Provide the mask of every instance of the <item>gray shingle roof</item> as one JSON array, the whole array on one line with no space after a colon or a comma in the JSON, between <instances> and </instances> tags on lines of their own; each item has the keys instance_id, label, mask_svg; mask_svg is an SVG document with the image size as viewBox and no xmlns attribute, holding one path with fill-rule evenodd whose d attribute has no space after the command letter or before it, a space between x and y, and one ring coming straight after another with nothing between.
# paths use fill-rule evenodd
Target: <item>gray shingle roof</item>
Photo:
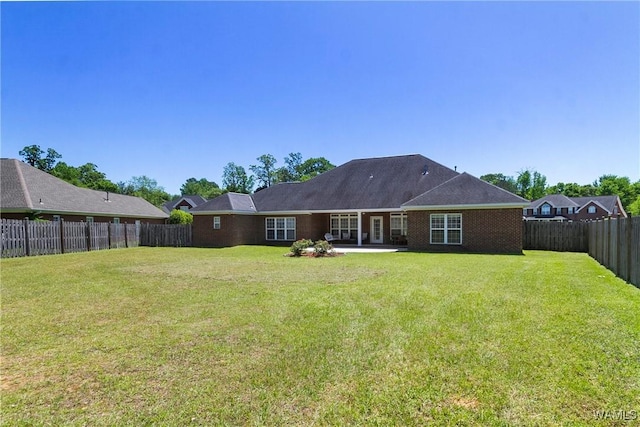
<instances>
[{"instance_id":1,"label":"gray shingle roof","mask_svg":"<svg viewBox=\"0 0 640 427\"><path fill-rule=\"evenodd\" d=\"M236 212L240 213L244 212L249 213L255 213L256 211L251 195L239 193L225 193L194 208L189 212L195 213L200 212Z\"/></svg>"},{"instance_id":2,"label":"gray shingle roof","mask_svg":"<svg viewBox=\"0 0 640 427\"><path fill-rule=\"evenodd\" d=\"M207 201L205 198L199 195L183 195L172 200L165 202L162 206L162 210L169 213L183 200L187 201L192 207L194 207L204 203Z\"/></svg>"},{"instance_id":3,"label":"gray shingle roof","mask_svg":"<svg viewBox=\"0 0 640 427\"><path fill-rule=\"evenodd\" d=\"M16 159L0 159L0 179L1 183L0 202L0 210L7 212L29 212L38 211L42 212L76 214L102 216L114 216L144 218L168 218L167 214L142 198L117 194L77 187Z\"/></svg>"},{"instance_id":4,"label":"gray shingle roof","mask_svg":"<svg viewBox=\"0 0 640 427\"><path fill-rule=\"evenodd\" d=\"M277 184L251 195L243 195L243 205L231 203L238 196L224 195L210 201L192 210L193 214L240 210L247 212L283 212L373 210L399 210L405 203L452 180L450 185L442 189L438 194L453 191L452 203L457 205L472 204L516 204L524 207L528 202L506 191L466 174L461 175L457 172L421 155L407 155L353 160L305 182ZM437 193L432 193L430 197L434 197Z\"/></svg>"},{"instance_id":5,"label":"gray shingle roof","mask_svg":"<svg viewBox=\"0 0 640 427\"><path fill-rule=\"evenodd\" d=\"M503 189L481 180L467 173L463 173L455 177L436 187L403 204L403 208L437 208L459 206L494 206L498 205L503 206L524 207L530 202Z\"/></svg>"},{"instance_id":6,"label":"gray shingle roof","mask_svg":"<svg viewBox=\"0 0 640 427\"><path fill-rule=\"evenodd\" d=\"M570 207L577 208L581 206L570 198L561 194L557 194L555 195L549 195L539 199L533 201L526 207L529 209L534 209L538 208L547 201L553 208L568 208Z\"/></svg>"},{"instance_id":7,"label":"gray shingle roof","mask_svg":"<svg viewBox=\"0 0 640 427\"><path fill-rule=\"evenodd\" d=\"M538 208L547 201L554 208L574 207L578 211L591 202L594 202L600 205L609 212L613 213L620 198L616 195L598 196L574 197L569 197L559 194L547 195L530 203L526 208L531 209Z\"/></svg>"}]
</instances>

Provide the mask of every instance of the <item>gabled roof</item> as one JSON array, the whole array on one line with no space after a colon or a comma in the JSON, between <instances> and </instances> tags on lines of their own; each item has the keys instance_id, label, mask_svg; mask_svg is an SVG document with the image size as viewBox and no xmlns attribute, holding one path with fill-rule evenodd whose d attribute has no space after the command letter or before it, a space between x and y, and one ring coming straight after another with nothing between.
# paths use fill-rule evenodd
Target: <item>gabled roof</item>
<instances>
[{"instance_id":1,"label":"gabled roof","mask_svg":"<svg viewBox=\"0 0 640 427\"><path fill-rule=\"evenodd\" d=\"M580 210L585 207L592 203L596 204L600 206L604 209L610 214L614 213L617 206L619 206L620 210L624 210L618 196L616 195L609 195L607 196L601 196L581 197L571 198L581 207L577 210Z\"/></svg>"},{"instance_id":2,"label":"gabled roof","mask_svg":"<svg viewBox=\"0 0 640 427\"><path fill-rule=\"evenodd\" d=\"M256 209L251 195L240 193L225 193L194 208L189 212L196 213L201 212L214 213L255 213Z\"/></svg>"},{"instance_id":3,"label":"gabled roof","mask_svg":"<svg viewBox=\"0 0 640 427\"><path fill-rule=\"evenodd\" d=\"M506 191L466 174L461 174L421 155L399 156L353 160L304 182L276 184L252 195L241 195L229 193L212 200L191 210L194 215L227 212L260 213L283 212L326 212L363 210L374 211L387 211L400 210L407 206L419 206L422 201L427 201L439 194L440 203L446 195L450 203L457 206L470 205L503 205L523 207L529 202ZM441 186L446 183L450 184L421 200L417 197ZM415 201L414 204L406 205L407 201Z\"/></svg>"},{"instance_id":4,"label":"gabled roof","mask_svg":"<svg viewBox=\"0 0 640 427\"><path fill-rule=\"evenodd\" d=\"M529 209L534 209L538 208L547 202L554 208L564 208L573 207L578 212L591 203L599 205L599 206L610 214L614 213L617 206L623 215L626 215L620 201L619 196L615 195L599 196L573 197L569 197L559 194L547 195L530 203L527 207Z\"/></svg>"},{"instance_id":5,"label":"gabled roof","mask_svg":"<svg viewBox=\"0 0 640 427\"><path fill-rule=\"evenodd\" d=\"M578 208L580 205L570 198L564 195L560 194L553 195L548 195L533 201L526 207L529 209L536 209L541 207L545 202L549 203L552 207L557 208Z\"/></svg>"},{"instance_id":6,"label":"gabled roof","mask_svg":"<svg viewBox=\"0 0 640 427\"><path fill-rule=\"evenodd\" d=\"M425 209L437 209L485 207L524 207L530 202L503 189L486 182L466 173L463 173L430 190L407 202L402 205L406 210Z\"/></svg>"},{"instance_id":7,"label":"gabled roof","mask_svg":"<svg viewBox=\"0 0 640 427\"><path fill-rule=\"evenodd\" d=\"M177 205L181 203L184 199L190 206L195 207L208 201L203 197L199 195L182 195L182 196L166 202L162 206L162 210L168 213L175 209Z\"/></svg>"},{"instance_id":8,"label":"gabled roof","mask_svg":"<svg viewBox=\"0 0 640 427\"><path fill-rule=\"evenodd\" d=\"M0 159L0 179L1 183L0 202L0 211L5 212L44 212L58 214L70 214L146 218L168 218L167 214L142 198L82 188L73 185L16 159Z\"/></svg>"}]
</instances>

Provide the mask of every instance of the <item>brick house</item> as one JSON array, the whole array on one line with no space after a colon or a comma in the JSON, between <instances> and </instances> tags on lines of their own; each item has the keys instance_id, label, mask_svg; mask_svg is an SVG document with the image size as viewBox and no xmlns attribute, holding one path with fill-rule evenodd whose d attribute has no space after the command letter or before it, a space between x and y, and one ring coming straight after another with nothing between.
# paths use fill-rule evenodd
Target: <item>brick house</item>
<instances>
[{"instance_id":1,"label":"brick house","mask_svg":"<svg viewBox=\"0 0 640 427\"><path fill-rule=\"evenodd\" d=\"M83 221L129 223L164 223L169 215L141 198L78 187L18 160L2 158L0 162L0 179L1 183L0 202L0 218L11 219L38 218L48 220L63 220L71 222Z\"/></svg>"},{"instance_id":2,"label":"brick house","mask_svg":"<svg viewBox=\"0 0 640 427\"><path fill-rule=\"evenodd\" d=\"M607 196L573 197L569 197L559 194L545 196L532 202L523 209L523 215L527 221L587 221L613 217L628 217L618 196L613 195Z\"/></svg>"},{"instance_id":3,"label":"brick house","mask_svg":"<svg viewBox=\"0 0 640 427\"><path fill-rule=\"evenodd\" d=\"M193 215L193 241L195 246L220 247L248 244L265 245L289 245L301 237L319 241L329 232L337 242L359 245L403 245L415 250L500 253L522 253L522 210L529 202L513 194L465 173L459 173L420 155L407 155L353 160L305 182L277 184L253 194L227 193L194 208L190 211Z\"/></svg>"}]
</instances>

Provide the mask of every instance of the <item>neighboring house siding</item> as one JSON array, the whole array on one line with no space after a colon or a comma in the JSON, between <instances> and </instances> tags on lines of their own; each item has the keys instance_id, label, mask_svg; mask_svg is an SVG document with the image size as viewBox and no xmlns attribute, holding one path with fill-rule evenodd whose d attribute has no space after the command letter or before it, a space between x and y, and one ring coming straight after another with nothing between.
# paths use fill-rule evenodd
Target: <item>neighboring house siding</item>
<instances>
[{"instance_id":1,"label":"neighboring house siding","mask_svg":"<svg viewBox=\"0 0 640 427\"><path fill-rule=\"evenodd\" d=\"M408 248L412 250L422 250L438 252L472 252L495 253L522 253L522 209L481 209L477 210L443 211L412 211L408 213ZM430 220L431 214L442 214L445 213L462 213L462 245L430 244Z\"/></svg>"}]
</instances>

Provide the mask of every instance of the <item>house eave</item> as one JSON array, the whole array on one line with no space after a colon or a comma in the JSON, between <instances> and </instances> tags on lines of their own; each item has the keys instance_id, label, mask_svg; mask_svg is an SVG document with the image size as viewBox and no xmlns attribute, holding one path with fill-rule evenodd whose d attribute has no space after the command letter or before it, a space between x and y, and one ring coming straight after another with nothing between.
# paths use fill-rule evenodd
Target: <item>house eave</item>
<instances>
[{"instance_id":1,"label":"house eave","mask_svg":"<svg viewBox=\"0 0 640 427\"><path fill-rule=\"evenodd\" d=\"M11 208L9 209L1 208L0 213L16 213L35 214L63 215L84 216L113 217L116 218L133 218L156 219L165 219L169 218L169 215L151 215L124 213L102 212L69 211L61 210L55 210L43 208L39 209L27 208Z\"/></svg>"},{"instance_id":2,"label":"house eave","mask_svg":"<svg viewBox=\"0 0 640 427\"><path fill-rule=\"evenodd\" d=\"M440 210L438 211L447 210L473 210L510 209L522 209L529 205L521 203L497 203L495 204L468 204L446 205L432 205L410 206L405 206L402 208L406 211Z\"/></svg>"}]
</instances>

